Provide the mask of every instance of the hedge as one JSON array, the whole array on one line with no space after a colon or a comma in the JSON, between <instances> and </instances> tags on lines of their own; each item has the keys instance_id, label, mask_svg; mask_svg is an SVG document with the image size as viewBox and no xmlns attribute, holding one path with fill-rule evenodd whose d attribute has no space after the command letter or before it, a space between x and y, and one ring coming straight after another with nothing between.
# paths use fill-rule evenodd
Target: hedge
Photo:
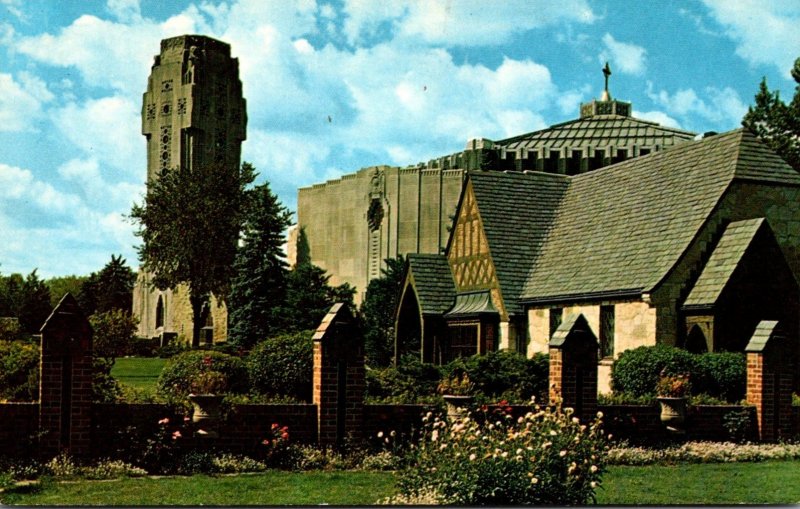
<instances>
[{"instance_id":1,"label":"hedge","mask_svg":"<svg viewBox=\"0 0 800 509\"><path fill-rule=\"evenodd\" d=\"M167 361L159 377L157 384L158 392L164 395L183 397L189 393L191 381L200 373L212 369L225 375L228 381L228 393L247 393L249 388L248 375L245 363L238 357L214 351L193 350L184 352L174 356Z\"/></svg>"},{"instance_id":2,"label":"hedge","mask_svg":"<svg viewBox=\"0 0 800 509\"><path fill-rule=\"evenodd\" d=\"M247 365L252 391L257 394L276 396L289 396L304 401L310 401L312 393L313 350L312 331L301 332L280 335L261 342L255 346L248 356Z\"/></svg>"}]
</instances>

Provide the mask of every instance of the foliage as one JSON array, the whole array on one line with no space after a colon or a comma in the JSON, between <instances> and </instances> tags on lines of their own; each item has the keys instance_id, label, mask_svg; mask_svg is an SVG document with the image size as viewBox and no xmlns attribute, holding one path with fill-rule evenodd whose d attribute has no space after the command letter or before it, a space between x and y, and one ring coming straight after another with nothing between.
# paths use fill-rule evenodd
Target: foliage
<instances>
[{"instance_id":1,"label":"foliage","mask_svg":"<svg viewBox=\"0 0 800 509\"><path fill-rule=\"evenodd\" d=\"M49 289L51 296L50 304L52 309L57 305L67 292L79 299L82 286L89 277L83 276L71 275L69 276L55 277L47 279L45 282Z\"/></svg>"},{"instance_id":2,"label":"foliage","mask_svg":"<svg viewBox=\"0 0 800 509\"><path fill-rule=\"evenodd\" d=\"M189 419L185 417L182 421L174 422L169 418L165 417L155 423L142 427L130 426L120 431L117 442L118 446L115 453L124 460L144 469L151 474L172 474L178 471L182 454L179 441L183 440L188 435L187 424Z\"/></svg>"},{"instance_id":3,"label":"foliage","mask_svg":"<svg viewBox=\"0 0 800 509\"><path fill-rule=\"evenodd\" d=\"M158 347L155 351L156 356L162 358L167 359L186 351L190 348L185 342L179 341L174 341Z\"/></svg>"},{"instance_id":4,"label":"foliage","mask_svg":"<svg viewBox=\"0 0 800 509\"><path fill-rule=\"evenodd\" d=\"M93 330L93 356L106 360L113 365L115 358L131 354L133 347L134 337L138 323L138 319L131 315L130 310L114 309L97 313L89 317L89 322Z\"/></svg>"},{"instance_id":5,"label":"foliage","mask_svg":"<svg viewBox=\"0 0 800 509\"><path fill-rule=\"evenodd\" d=\"M251 383L252 391L258 394L277 395L287 395L303 401L311 401L313 351L312 330L288 334L283 334L268 339L256 345L247 358L247 367Z\"/></svg>"},{"instance_id":6,"label":"foliage","mask_svg":"<svg viewBox=\"0 0 800 509\"><path fill-rule=\"evenodd\" d=\"M89 315L117 310L128 312L132 311L132 292L136 277L132 269L126 265L126 261L121 255L117 256L112 255L110 261L98 272L94 272L83 282L77 295L77 299L85 314Z\"/></svg>"},{"instance_id":7,"label":"foliage","mask_svg":"<svg viewBox=\"0 0 800 509\"><path fill-rule=\"evenodd\" d=\"M712 352L701 354L693 354L681 349L664 345L638 347L622 352L612 366L611 375L614 392L622 392L634 397L644 397L656 395L656 388L661 372L665 375L688 374L691 381L693 394L702 394L732 402L740 401L744 396L746 380L746 365L744 353L731 352Z\"/></svg>"},{"instance_id":8,"label":"foliage","mask_svg":"<svg viewBox=\"0 0 800 509\"><path fill-rule=\"evenodd\" d=\"M39 278L35 269L30 274L23 278L19 273L4 277L0 277L0 316L18 318L20 327L27 334L37 334L52 310L50 292L46 283Z\"/></svg>"},{"instance_id":9,"label":"foliage","mask_svg":"<svg viewBox=\"0 0 800 509\"><path fill-rule=\"evenodd\" d=\"M0 341L15 341L24 339L24 335L17 318L7 317L0 317Z\"/></svg>"},{"instance_id":10,"label":"foliage","mask_svg":"<svg viewBox=\"0 0 800 509\"><path fill-rule=\"evenodd\" d=\"M94 402L109 403L114 402L122 398L123 394L123 389L119 383L111 374L112 364L101 358L93 358L92 400Z\"/></svg>"},{"instance_id":11,"label":"foliage","mask_svg":"<svg viewBox=\"0 0 800 509\"><path fill-rule=\"evenodd\" d=\"M613 392L614 393L600 394L598 396L598 405L653 405L656 401L653 395L640 396L633 396L627 393L623 393Z\"/></svg>"},{"instance_id":12,"label":"foliage","mask_svg":"<svg viewBox=\"0 0 800 509\"><path fill-rule=\"evenodd\" d=\"M243 226L242 237L236 256L230 296L228 303L229 317L229 340L236 345L249 348L259 340L268 337L281 327L280 306L286 298L286 280L287 264L283 259L284 232L291 223L291 212L281 204L266 182L248 191Z\"/></svg>"},{"instance_id":13,"label":"foliage","mask_svg":"<svg viewBox=\"0 0 800 509\"><path fill-rule=\"evenodd\" d=\"M221 394L226 391L228 384L227 377L221 372L213 370L209 370L200 372L190 379L190 392L193 394Z\"/></svg>"},{"instance_id":14,"label":"foliage","mask_svg":"<svg viewBox=\"0 0 800 509\"><path fill-rule=\"evenodd\" d=\"M443 395L468 396L473 394L475 388L475 384L471 382L468 373L462 373L460 374L454 373L443 378L437 388L437 392Z\"/></svg>"},{"instance_id":15,"label":"foliage","mask_svg":"<svg viewBox=\"0 0 800 509\"><path fill-rule=\"evenodd\" d=\"M405 270L405 258L401 255L396 258L388 258L384 260L386 267L381 270L381 277L371 280L368 285L360 310L364 323L366 364L375 367L389 365L394 353L394 330L395 314L401 293Z\"/></svg>"},{"instance_id":16,"label":"foliage","mask_svg":"<svg viewBox=\"0 0 800 509\"><path fill-rule=\"evenodd\" d=\"M656 385L656 394L660 397L687 397L691 392L691 385L688 374L684 374L670 375L662 374Z\"/></svg>"},{"instance_id":17,"label":"foliage","mask_svg":"<svg viewBox=\"0 0 800 509\"><path fill-rule=\"evenodd\" d=\"M145 470L119 460L101 460L91 465L77 465L71 456L62 453L53 458L43 466L42 473L53 477L57 479L72 479L79 478L91 480L104 480L117 479L127 477L140 477L148 474Z\"/></svg>"},{"instance_id":18,"label":"foliage","mask_svg":"<svg viewBox=\"0 0 800 509\"><path fill-rule=\"evenodd\" d=\"M744 442L750 432L751 418L752 413L746 408L736 410L732 411L723 416L723 426L728 433L731 440L740 443Z\"/></svg>"},{"instance_id":19,"label":"foliage","mask_svg":"<svg viewBox=\"0 0 800 509\"><path fill-rule=\"evenodd\" d=\"M483 355L476 355L466 358L461 358L451 362L442 369L446 374L455 371L466 372L476 387L476 393L490 399L499 398L520 402L530 401L531 397L535 397L537 401L544 401L547 396L549 380L549 357L545 354L537 354L529 359L519 353L506 350L488 352Z\"/></svg>"},{"instance_id":20,"label":"foliage","mask_svg":"<svg viewBox=\"0 0 800 509\"><path fill-rule=\"evenodd\" d=\"M39 396L39 346L29 341L0 341L0 399L15 401L37 401Z\"/></svg>"},{"instance_id":21,"label":"foliage","mask_svg":"<svg viewBox=\"0 0 800 509\"><path fill-rule=\"evenodd\" d=\"M135 235L142 237L143 244L138 247L139 257L146 269L152 272L154 285L162 290L182 284L188 284L194 320L192 345L199 346L202 307L211 292L224 301L227 295L233 271L239 234L243 220L246 196L245 189L255 178L254 168L246 162L240 168L228 168L212 165L189 169L177 168L166 172L148 184L148 190L143 205L135 204L130 215L139 227Z\"/></svg>"},{"instance_id":22,"label":"foliage","mask_svg":"<svg viewBox=\"0 0 800 509\"><path fill-rule=\"evenodd\" d=\"M800 460L800 444L794 443L754 444L746 443L694 441L661 448L643 447L632 447L622 444L610 448L607 457L608 465L640 465L686 463L744 462L775 460Z\"/></svg>"},{"instance_id":23,"label":"foliage","mask_svg":"<svg viewBox=\"0 0 800 509\"><path fill-rule=\"evenodd\" d=\"M224 374L227 378L229 391L233 393L247 393L248 385L247 369L243 361L237 357L213 351L197 351L183 352L169 359L162 370L157 383L158 392L165 396L184 397L189 394L191 382L200 373L213 370Z\"/></svg>"},{"instance_id":24,"label":"foliage","mask_svg":"<svg viewBox=\"0 0 800 509\"><path fill-rule=\"evenodd\" d=\"M426 492L435 494L440 504L475 505L572 505L585 504L594 499L594 492L601 482L606 444L599 420L583 425L566 409L537 408L516 420L501 412L489 415L476 414L446 422L429 414L424 420L423 435L418 445L410 451L409 467L403 471L398 481L401 494L411 496Z\"/></svg>"},{"instance_id":25,"label":"foliage","mask_svg":"<svg viewBox=\"0 0 800 509\"><path fill-rule=\"evenodd\" d=\"M742 125L761 138L794 168L800 172L800 58L795 60L791 75L797 84L794 96L791 102L787 104L781 99L778 91L772 92L768 88L765 77L761 81L758 92L755 97L755 106L751 106L742 121Z\"/></svg>"},{"instance_id":26,"label":"foliage","mask_svg":"<svg viewBox=\"0 0 800 509\"><path fill-rule=\"evenodd\" d=\"M309 245L307 235L305 231L305 227L300 227L296 243L296 255L295 266L311 264L310 246Z\"/></svg>"},{"instance_id":27,"label":"foliage","mask_svg":"<svg viewBox=\"0 0 800 509\"><path fill-rule=\"evenodd\" d=\"M296 265L287 275L287 286L286 301L280 313L284 318L283 332L297 332L305 330L315 330L334 303L342 302L354 309L353 298L356 290L346 283L335 287L329 285L330 276L326 274L324 270L310 263Z\"/></svg>"},{"instance_id":28,"label":"foliage","mask_svg":"<svg viewBox=\"0 0 800 509\"><path fill-rule=\"evenodd\" d=\"M420 403L434 395L442 375L438 367L434 365L422 363L417 356L408 354L401 357L397 365L384 368L367 368L366 373L366 397L373 401L400 403Z\"/></svg>"}]
</instances>

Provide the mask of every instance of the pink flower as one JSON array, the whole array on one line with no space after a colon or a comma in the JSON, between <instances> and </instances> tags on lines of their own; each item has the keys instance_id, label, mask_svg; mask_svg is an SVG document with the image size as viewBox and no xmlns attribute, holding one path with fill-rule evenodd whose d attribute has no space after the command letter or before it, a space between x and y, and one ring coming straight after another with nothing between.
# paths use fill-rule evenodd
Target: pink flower
<instances>
[{"instance_id":1,"label":"pink flower","mask_svg":"<svg viewBox=\"0 0 800 509\"><path fill-rule=\"evenodd\" d=\"M281 434L281 438L285 440L288 440L289 436L288 432L284 432Z\"/></svg>"},{"instance_id":2,"label":"pink flower","mask_svg":"<svg viewBox=\"0 0 800 509\"><path fill-rule=\"evenodd\" d=\"M279 424L277 423L273 423L271 427L272 430L275 430L279 428Z\"/></svg>"},{"instance_id":3,"label":"pink flower","mask_svg":"<svg viewBox=\"0 0 800 509\"><path fill-rule=\"evenodd\" d=\"M175 430L177 431L173 432L172 437L173 440L177 440L177 439L182 437L182 434L179 432L181 431Z\"/></svg>"},{"instance_id":4,"label":"pink flower","mask_svg":"<svg viewBox=\"0 0 800 509\"><path fill-rule=\"evenodd\" d=\"M191 419L187 416L186 415L183 419L184 423L186 423L190 421Z\"/></svg>"},{"instance_id":5,"label":"pink flower","mask_svg":"<svg viewBox=\"0 0 800 509\"><path fill-rule=\"evenodd\" d=\"M166 425L170 423L169 418L164 418L158 421L159 426L160 425Z\"/></svg>"},{"instance_id":6,"label":"pink flower","mask_svg":"<svg viewBox=\"0 0 800 509\"><path fill-rule=\"evenodd\" d=\"M270 443L271 442L267 439L265 439L262 441L262 445L268 446Z\"/></svg>"}]
</instances>

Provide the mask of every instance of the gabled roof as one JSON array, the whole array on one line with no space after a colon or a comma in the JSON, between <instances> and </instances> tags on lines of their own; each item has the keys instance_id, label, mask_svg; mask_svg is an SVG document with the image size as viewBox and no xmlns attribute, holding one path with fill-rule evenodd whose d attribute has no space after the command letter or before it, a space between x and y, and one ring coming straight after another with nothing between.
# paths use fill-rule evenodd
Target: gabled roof
<instances>
[{"instance_id":1,"label":"gabled roof","mask_svg":"<svg viewBox=\"0 0 800 509\"><path fill-rule=\"evenodd\" d=\"M509 149L525 148L532 150L543 148L553 149L568 148L580 149L589 147L602 149L609 146L628 147L632 145L650 147L656 146L664 148L695 138L695 133L662 126L657 123L625 116L613 115L597 115L553 125L545 129L494 142Z\"/></svg>"},{"instance_id":2,"label":"gabled roof","mask_svg":"<svg viewBox=\"0 0 800 509\"><path fill-rule=\"evenodd\" d=\"M456 292L449 264L445 256L436 254L421 254L409 253L407 257L409 272L413 278L413 284L421 310L423 314L443 314L451 308L455 299Z\"/></svg>"},{"instance_id":3,"label":"gabled roof","mask_svg":"<svg viewBox=\"0 0 800 509\"><path fill-rule=\"evenodd\" d=\"M728 225L686 300L683 307L706 307L713 306L720 296L725 286L738 266L758 232L766 223L765 218L757 218L732 223Z\"/></svg>"},{"instance_id":4,"label":"gabled roof","mask_svg":"<svg viewBox=\"0 0 800 509\"><path fill-rule=\"evenodd\" d=\"M699 141L686 143L677 148L630 160L572 178L540 255L534 261L522 293L522 301L534 303L554 302L577 298L634 295L653 290L669 273L689 246L733 180L738 179L800 185L800 175L749 132L740 129Z\"/></svg>"},{"instance_id":5,"label":"gabled roof","mask_svg":"<svg viewBox=\"0 0 800 509\"><path fill-rule=\"evenodd\" d=\"M568 187L569 178L565 176L538 172L515 173L491 172L472 172L467 176L471 182L492 259L500 285L507 313L519 313L518 300L527 276L530 265L539 252L555 216L558 206Z\"/></svg>"}]
</instances>

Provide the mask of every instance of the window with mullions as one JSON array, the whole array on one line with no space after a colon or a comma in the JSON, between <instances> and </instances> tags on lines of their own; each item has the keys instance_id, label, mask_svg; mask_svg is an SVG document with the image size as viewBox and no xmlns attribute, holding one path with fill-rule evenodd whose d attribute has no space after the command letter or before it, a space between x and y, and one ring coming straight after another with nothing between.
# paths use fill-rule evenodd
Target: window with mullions
<instances>
[{"instance_id":1,"label":"window with mullions","mask_svg":"<svg viewBox=\"0 0 800 509\"><path fill-rule=\"evenodd\" d=\"M615 318L614 305L606 305L600 307L600 323L599 328L600 335L599 339L600 343L600 350L601 358L613 358L614 354L614 338Z\"/></svg>"},{"instance_id":2,"label":"window with mullions","mask_svg":"<svg viewBox=\"0 0 800 509\"><path fill-rule=\"evenodd\" d=\"M563 319L563 308L551 308L549 311L549 334L550 338L561 324Z\"/></svg>"}]
</instances>

